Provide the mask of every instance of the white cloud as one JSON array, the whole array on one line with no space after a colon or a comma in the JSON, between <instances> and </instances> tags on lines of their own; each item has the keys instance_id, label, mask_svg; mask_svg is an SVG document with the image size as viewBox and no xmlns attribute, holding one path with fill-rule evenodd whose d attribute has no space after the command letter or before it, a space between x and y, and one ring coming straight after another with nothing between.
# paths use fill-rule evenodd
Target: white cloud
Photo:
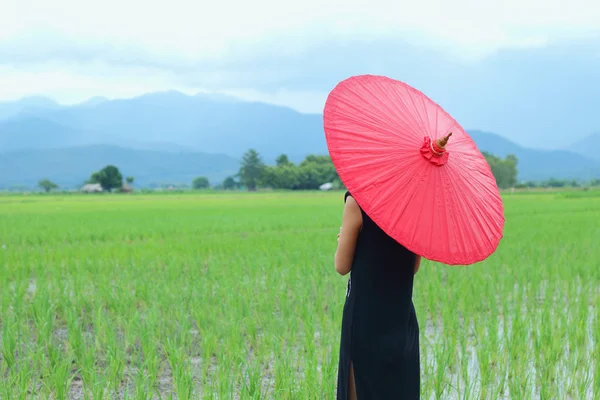
<instances>
[{"instance_id":1,"label":"white cloud","mask_svg":"<svg viewBox=\"0 0 600 400\"><path fill-rule=\"evenodd\" d=\"M292 108L300 112L307 113L321 113L328 94L327 92L311 91L291 91L283 89L270 93L266 93L255 90L247 89L225 90L222 93L244 100L251 101L256 101L284 106Z\"/></svg>"},{"instance_id":2,"label":"white cloud","mask_svg":"<svg viewBox=\"0 0 600 400\"><path fill-rule=\"evenodd\" d=\"M175 90L191 95L198 93L218 93L233 96L240 99L250 101L257 101L290 107L301 112L314 113L320 113L328 93L316 91L291 91L283 89L267 93L251 89L227 89L219 91L213 91L181 85L176 77L162 71L153 70L149 71L137 68L122 68L116 73L110 75L103 72L102 66L97 66L96 73L92 75L79 72L65 71L56 66L48 65L41 70L19 70L12 68L0 67L0 100L12 100L26 95L49 95L63 104L74 104L82 102L93 96L101 96L109 98L132 98L149 92Z\"/></svg>"},{"instance_id":3,"label":"white cloud","mask_svg":"<svg viewBox=\"0 0 600 400\"><path fill-rule=\"evenodd\" d=\"M71 104L84 101L93 96L102 96L110 98L125 98L138 96L145 93L156 91L177 90L188 93L195 92L184 86L179 85L173 77L163 72L147 71L140 69L110 69L111 75L104 73L102 68L97 68L95 74L80 73L51 65L44 65L41 69L25 70L20 70L10 67L0 67L0 100L11 100L27 95L48 95L64 104Z\"/></svg>"},{"instance_id":4,"label":"white cloud","mask_svg":"<svg viewBox=\"0 0 600 400\"><path fill-rule=\"evenodd\" d=\"M230 63L239 59L252 60L253 55L266 51L277 54L298 53L325 40L351 38L372 39L396 37L457 53L463 57L478 59L498 49L542 46L553 40L600 33L600 3L592 0L571 0L567 7L565 0L453 0L307 0L292 2L269 0L160 0L0 0L0 97L7 99L34 93L51 95L64 102L80 101L89 96L126 97L149 91L170 89L195 90L184 83L176 68L195 68L198 62L210 63L212 69L199 72L225 88L246 97L283 102L301 109L313 99L320 99L323 94L310 92L292 94L281 90L267 95L248 88L237 90L225 83L230 75L260 74L256 69L223 72ZM263 71L267 75L274 71Z\"/></svg>"},{"instance_id":5,"label":"white cloud","mask_svg":"<svg viewBox=\"0 0 600 400\"><path fill-rule=\"evenodd\" d=\"M572 0L567 7L564 0L514 0L492 1L470 0L421 0L417 1L377 0L307 0L292 2L269 0L224 0L220 1L176 0L169 1L135 0L110 0L96 1L74 0L3 0L3 11L0 15L0 40L22 37L59 37L80 45L94 45L107 44L139 47L163 56L187 59L222 57L233 46L256 44L267 38L282 35L296 44L331 35L412 35L475 50L490 49L521 44L530 41L532 37L550 37L597 32L600 27L600 3L590 0Z\"/></svg>"}]
</instances>

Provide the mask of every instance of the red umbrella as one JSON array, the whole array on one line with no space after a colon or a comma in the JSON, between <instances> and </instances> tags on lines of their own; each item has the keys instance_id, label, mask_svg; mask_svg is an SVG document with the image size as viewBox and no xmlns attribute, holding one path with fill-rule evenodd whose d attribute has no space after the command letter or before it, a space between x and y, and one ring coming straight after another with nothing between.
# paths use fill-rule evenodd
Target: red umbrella
<instances>
[{"instance_id":1,"label":"red umbrella","mask_svg":"<svg viewBox=\"0 0 600 400\"><path fill-rule=\"evenodd\" d=\"M458 123L438 105L422 93L406 84L386 77L365 75L350 78L340 83L329 95L324 110L324 127L330 155L342 181L366 214L385 232L408 249L428 259L452 265L467 265L483 260L495 251L502 237L504 222L503 205L495 179L488 164L470 137Z\"/></svg>"}]
</instances>

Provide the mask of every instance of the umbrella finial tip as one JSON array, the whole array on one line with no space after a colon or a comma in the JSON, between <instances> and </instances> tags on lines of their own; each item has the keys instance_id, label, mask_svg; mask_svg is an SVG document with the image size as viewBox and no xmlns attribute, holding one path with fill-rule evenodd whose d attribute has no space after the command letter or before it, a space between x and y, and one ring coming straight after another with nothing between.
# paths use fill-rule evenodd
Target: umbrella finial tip
<instances>
[{"instance_id":1,"label":"umbrella finial tip","mask_svg":"<svg viewBox=\"0 0 600 400\"><path fill-rule=\"evenodd\" d=\"M452 132L449 133L449 134L444 137L437 140L436 143L439 147L443 149L446 145L449 139L452 135Z\"/></svg>"}]
</instances>

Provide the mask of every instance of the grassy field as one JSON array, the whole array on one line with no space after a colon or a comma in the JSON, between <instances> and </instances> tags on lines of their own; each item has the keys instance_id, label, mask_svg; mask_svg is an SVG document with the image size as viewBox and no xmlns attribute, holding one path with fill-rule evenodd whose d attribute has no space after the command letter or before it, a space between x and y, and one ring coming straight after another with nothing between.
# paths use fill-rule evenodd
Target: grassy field
<instances>
[{"instance_id":1,"label":"grassy field","mask_svg":"<svg viewBox=\"0 0 600 400\"><path fill-rule=\"evenodd\" d=\"M334 399L341 318L347 278L336 275L332 263L341 216L342 193L267 194L55 196L0 196L0 399L50 398L307 399ZM451 267L425 262L416 277L414 299L421 330L422 398L453 399L599 399L600 391L600 192L505 194L506 222L505 237L496 253L485 262L469 267Z\"/></svg>"}]
</instances>

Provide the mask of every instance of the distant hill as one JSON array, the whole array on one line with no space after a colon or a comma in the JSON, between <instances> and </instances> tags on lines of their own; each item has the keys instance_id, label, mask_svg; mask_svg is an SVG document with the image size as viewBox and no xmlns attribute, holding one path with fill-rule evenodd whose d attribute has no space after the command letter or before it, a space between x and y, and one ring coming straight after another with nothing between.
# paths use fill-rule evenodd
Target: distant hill
<instances>
[{"instance_id":1,"label":"distant hill","mask_svg":"<svg viewBox=\"0 0 600 400\"><path fill-rule=\"evenodd\" d=\"M568 147L568 150L582 155L589 158L594 159L600 162L600 150L598 150L600 146L600 131L590 135L581 140L574 143Z\"/></svg>"},{"instance_id":2,"label":"distant hill","mask_svg":"<svg viewBox=\"0 0 600 400\"><path fill-rule=\"evenodd\" d=\"M308 154L326 154L327 150L322 125L322 116L317 114L302 114L288 108L261 103L242 101L228 96L205 94L190 96L177 92L161 92L123 100L96 98L74 106L61 106L44 98L31 98L12 103L0 103L0 110L15 112L10 118L0 118L0 151L5 153L3 160L11 159L15 164L2 164L11 170L24 164L14 158L13 152L17 151L31 163L31 171L45 172L44 160L60 155L72 171L85 171L83 178L87 178L92 160L99 164L105 164L110 160L119 160L149 179L172 179L186 182L191 174L221 176L219 171L228 170L233 165L220 158L223 163L214 170L203 162L193 163L194 156L204 161L210 157L228 157L229 161L238 159L250 148L257 149L267 163L273 163L279 154L286 153L292 161L298 162ZM503 157L511 153L519 158L519 180L574 179L586 180L600 176L600 161L592 160L588 155L566 150L545 151L522 147L496 134L473 130L471 134L480 149ZM160 175L154 178L144 174L145 168L135 169L135 160L143 161ZM175 163L173 154L185 154L188 170ZM22 176L29 182L42 177L31 174ZM164 165L159 168L161 156L165 158ZM69 181L65 170L62 176L65 182ZM54 149L48 153L32 150ZM133 149L149 152L135 153ZM206 173L198 167L206 166ZM7 182L2 174L1 182Z\"/></svg>"},{"instance_id":3,"label":"distant hill","mask_svg":"<svg viewBox=\"0 0 600 400\"><path fill-rule=\"evenodd\" d=\"M162 142L147 140L140 141L121 137L117 134L110 134L66 126L37 116L29 116L21 114L17 117L0 122L0 151L7 152L27 150L55 149L59 148L103 144L117 145L134 149L166 151L190 151L189 147L166 141Z\"/></svg>"},{"instance_id":4,"label":"distant hill","mask_svg":"<svg viewBox=\"0 0 600 400\"><path fill-rule=\"evenodd\" d=\"M498 135L474 130L469 133L481 151L486 151L501 157L511 154L516 155L519 161L518 168L520 180L546 180L550 178L561 179L579 179L588 180L592 178L600 177L600 162L576 153L564 150L541 150L524 148Z\"/></svg>"},{"instance_id":5,"label":"distant hill","mask_svg":"<svg viewBox=\"0 0 600 400\"><path fill-rule=\"evenodd\" d=\"M92 144L102 135L81 129L66 126L34 116L29 117L20 115L11 119L0 121L0 151L5 151L26 150L56 148L68 146L74 146L86 144Z\"/></svg>"},{"instance_id":6,"label":"distant hill","mask_svg":"<svg viewBox=\"0 0 600 400\"><path fill-rule=\"evenodd\" d=\"M33 188L40 179L47 178L57 183L63 188L79 188L91 174L109 164L117 165L124 176L135 176L135 184L139 187L164 184L190 184L196 176L207 176L212 183L219 183L227 176L237 173L239 169L239 160L228 156L191 152L174 152L138 150L113 146L87 146L67 148L38 150L27 150L0 154L0 189L8 189L12 186L24 185Z\"/></svg>"},{"instance_id":7,"label":"distant hill","mask_svg":"<svg viewBox=\"0 0 600 400\"><path fill-rule=\"evenodd\" d=\"M17 101L9 102L0 102L0 120L7 119L15 116L24 111L29 110L33 112L44 110L54 110L61 107L59 104L52 100L45 97L37 96L33 96L29 97L26 97Z\"/></svg>"},{"instance_id":8,"label":"distant hill","mask_svg":"<svg viewBox=\"0 0 600 400\"><path fill-rule=\"evenodd\" d=\"M188 96L178 92L163 92L150 94L132 99L98 102L94 107L84 106L65 107L54 110L25 110L18 116L24 125L21 134L28 139L41 132L38 128L34 133L25 125L27 118L43 119L51 123L82 132L97 132L86 137L93 142L118 145L122 142L170 142L196 151L225 154L238 158L251 147L257 148L268 161L274 160L280 152L286 151L292 159L300 159L312 152L325 153L326 149L321 116L302 114L288 108L259 103L237 101L223 96L204 95ZM12 130L11 149L28 148L30 140L19 140L19 136Z\"/></svg>"}]
</instances>

